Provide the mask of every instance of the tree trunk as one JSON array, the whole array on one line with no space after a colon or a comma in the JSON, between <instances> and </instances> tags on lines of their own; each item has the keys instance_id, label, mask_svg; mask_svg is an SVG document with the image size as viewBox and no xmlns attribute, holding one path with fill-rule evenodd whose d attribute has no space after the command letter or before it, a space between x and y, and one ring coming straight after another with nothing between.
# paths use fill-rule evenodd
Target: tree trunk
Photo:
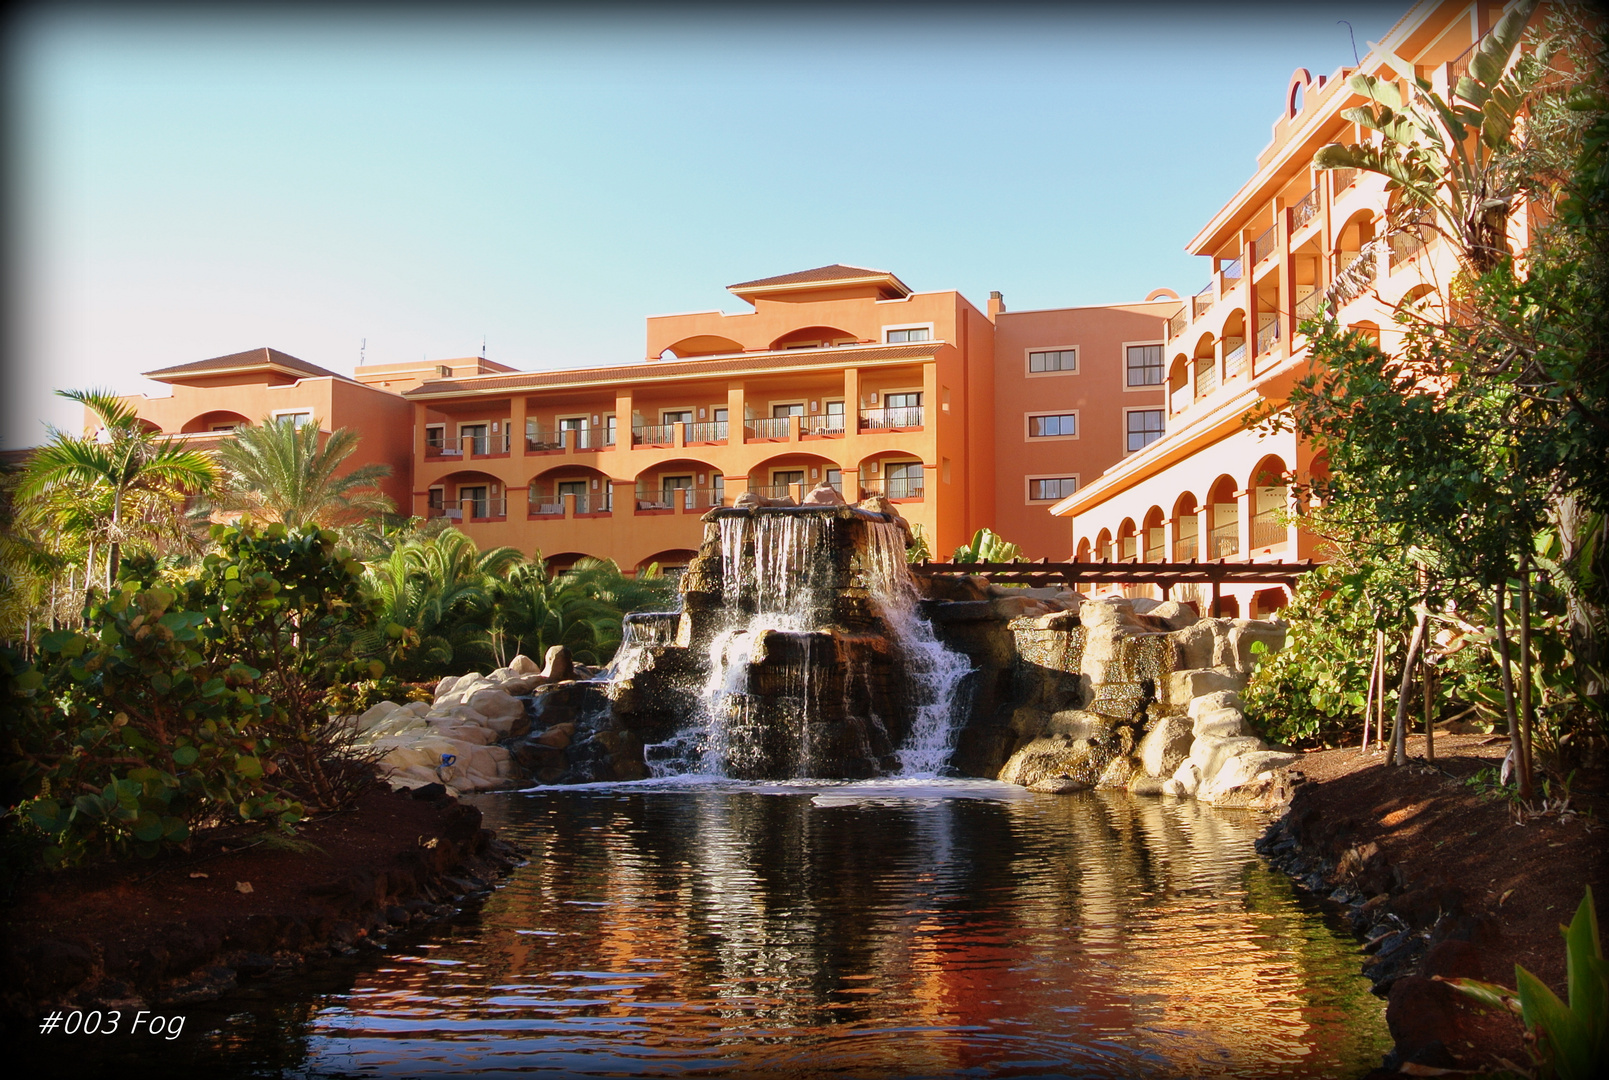
<instances>
[{"instance_id":1,"label":"tree trunk","mask_svg":"<svg viewBox=\"0 0 1609 1080\"><path fill-rule=\"evenodd\" d=\"M1392 764L1399 766L1406 765L1405 743L1409 692L1411 688L1415 663L1422 645L1428 622L1428 609L1421 607L1409 642L1395 715L1392 736Z\"/></svg>"},{"instance_id":2,"label":"tree trunk","mask_svg":"<svg viewBox=\"0 0 1609 1080\"><path fill-rule=\"evenodd\" d=\"M1532 774L1533 733L1535 714L1533 695L1530 602L1531 591L1530 584L1531 571L1530 558L1522 556L1519 598L1520 630L1520 671L1519 700L1522 723L1521 730L1525 772L1528 777Z\"/></svg>"},{"instance_id":3,"label":"tree trunk","mask_svg":"<svg viewBox=\"0 0 1609 1080\"><path fill-rule=\"evenodd\" d=\"M109 593L113 589L120 561L120 524L122 495L120 491L114 494L114 500L112 510L112 533L109 547L107 577L107 588Z\"/></svg>"},{"instance_id":4,"label":"tree trunk","mask_svg":"<svg viewBox=\"0 0 1609 1080\"><path fill-rule=\"evenodd\" d=\"M1421 665L1421 674L1424 724L1426 747L1425 754L1427 761L1435 761L1433 722L1434 724L1433 705L1433 681L1435 677L1435 671L1430 661L1428 646L1423 651L1423 661Z\"/></svg>"},{"instance_id":5,"label":"tree trunk","mask_svg":"<svg viewBox=\"0 0 1609 1080\"><path fill-rule=\"evenodd\" d=\"M1377 653L1379 657L1378 676L1376 682L1376 690L1377 698L1375 710L1376 727L1375 738L1377 750L1383 749L1385 740L1385 721L1384 717L1386 700L1385 652L1385 634L1383 630L1377 630L1376 641Z\"/></svg>"},{"instance_id":6,"label":"tree trunk","mask_svg":"<svg viewBox=\"0 0 1609 1080\"><path fill-rule=\"evenodd\" d=\"M1506 635L1506 581L1499 581L1495 588L1496 606L1495 622L1505 703L1505 711L1512 756L1518 780L1520 798L1527 800L1531 798L1531 778L1526 766L1525 756L1516 715L1515 699L1509 645Z\"/></svg>"}]
</instances>

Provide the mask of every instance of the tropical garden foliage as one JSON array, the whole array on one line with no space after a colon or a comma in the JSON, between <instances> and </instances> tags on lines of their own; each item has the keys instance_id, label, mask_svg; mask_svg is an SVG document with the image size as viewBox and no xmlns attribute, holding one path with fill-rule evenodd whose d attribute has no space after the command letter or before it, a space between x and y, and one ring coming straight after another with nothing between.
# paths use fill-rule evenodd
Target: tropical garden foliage
<instances>
[{"instance_id":1,"label":"tropical garden foliage","mask_svg":"<svg viewBox=\"0 0 1609 1080\"><path fill-rule=\"evenodd\" d=\"M1314 369L1263 423L1292 429L1309 441L1325 466L1296 486L1307 527L1326 539L1337 559L1298 591L1291 647L1258 671L1247 704L1268 732L1293 740L1331 743L1354 736L1369 701L1391 698L1393 760L1402 762L1410 712L1431 720L1471 714L1507 729L1521 795L1528 797L1534 764L1563 772L1605 752L1605 664L1600 639L1609 592L1604 563L1605 515L1609 508L1609 395L1605 295L1609 129L1598 80L1602 59L1592 34L1562 15L1528 38L1523 29L1535 5L1527 2L1504 18L1473 54L1469 71L1445 98L1403 64L1404 86L1356 75L1352 87L1374 103L1344 114L1375 135L1366 145L1326 147L1314 160L1320 168L1353 167L1382 173L1394 201L1384 242L1403 231L1431 229L1454 247L1462 269L1443 302L1433 296L1398 313L1406 347L1389 357L1372 337L1346 331L1332 317L1350 283L1339 282L1327 317L1305 323ZM1510 218L1522 195L1532 207L1532 240L1522 256L1510 249Z\"/></svg>"},{"instance_id":2,"label":"tropical garden foliage","mask_svg":"<svg viewBox=\"0 0 1609 1080\"><path fill-rule=\"evenodd\" d=\"M81 437L58 432L21 468L0 476L0 620L0 737L9 763L0 775L5 851L22 846L54 863L154 851L187 841L193 829L238 821L269 822L287 830L305 815L345 807L373 778L372 768L329 714L376 692L405 696L403 683L503 665L520 651L537 657L562 644L582 663L607 663L619 644L624 612L672 605L675 583L654 571L628 578L614 564L586 560L558 575L511 547L479 551L467 536L438 522L396 519L376 486L385 466L345 467L358 446L356 434L270 421L244 430L210 454L146 431L126 405L107 392L68 392L95 417L99 432Z\"/></svg>"}]
</instances>

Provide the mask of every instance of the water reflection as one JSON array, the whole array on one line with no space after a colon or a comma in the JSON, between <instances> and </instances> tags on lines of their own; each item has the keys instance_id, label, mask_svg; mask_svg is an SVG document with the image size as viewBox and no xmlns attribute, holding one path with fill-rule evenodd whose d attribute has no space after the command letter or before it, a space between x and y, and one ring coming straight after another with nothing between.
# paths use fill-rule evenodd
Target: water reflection
<instances>
[{"instance_id":1,"label":"water reflection","mask_svg":"<svg viewBox=\"0 0 1609 1080\"><path fill-rule=\"evenodd\" d=\"M295 1026L305 1054L290 1075L491 1075L551 1071L567 1075L1140 1076L1344 1076L1365 1073L1387 1048L1380 1002L1367 993L1355 946L1297 903L1287 881L1262 869L1251 850L1261 819L1175 800L1137 799L1118 792L1046 797L987 782L882 782L851 784L638 784L483 798L489 824L530 848L533 859L470 920L359 969L349 991L316 999ZM225 1039L272 1076L289 1063L238 1017L208 1036Z\"/></svg>"},{"instance_id":2,"label":"water reflection","mask_svg":"<svg viewBox=\"0 0 1609 1080\"><path fill-rule=\"evenodd\" d=\"M1039 798L1002 785L930 782L916 784L649 786L537 793L485 802L491 824L531 847L533 863L486 905L471 934L387 962L320 1019L311 1055L319 1067L437 1072L557 1069L572 1073L674 1075L703 1070L799 1075L1042 1074L1048 1069L1086 1075L1340 1075L1367 1070L1384 1048L1379 1004L1356 976L1356 950L1294 904L1287 885L1259 868L1251 852L1257 821L1190 803L1104 794Z\"/></svg>"}]
</instances>

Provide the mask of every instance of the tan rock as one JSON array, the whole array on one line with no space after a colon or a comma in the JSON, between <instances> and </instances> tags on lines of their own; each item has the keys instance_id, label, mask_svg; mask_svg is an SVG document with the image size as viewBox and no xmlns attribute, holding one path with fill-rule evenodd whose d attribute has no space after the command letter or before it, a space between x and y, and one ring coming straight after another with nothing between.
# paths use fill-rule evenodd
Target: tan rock
<instances>
[{"instance_id":1,"label":"tan rock","mask_svg":"<svg viewBox=\"0 0 1609 1080\"><path fill-rule=\"evenodd\" d=\"M1077 780L1067 777L1042 778L1027 787L1029 791L1050 794L1068 794L1090 790L1091 785L1084 781Z\"/></svg>"},{"instance_id":2,"label":"tan rock","mask_svg":"<svg viewBox=\"0 0 1609 1080\"><path fill-rule=\"evenodd\" d=\"M510 671L517 676L537 675L541 670L534 660L523 654L517 654L510 662L508 666Z\"/></svg>"},{"instance_id":3,"label":"tan rock","mask_svg":"<svg viewBox=\"0 0 1609 1080\"><path fill-rule=\"evenodd\" d=\"M807 506L842 506L847 504L844 498L828 481L823 480L804 495L802 505Z\"/></svg>"},{"instance_id":4,"label":"tan rock","mask_svg":"<svg viewBox=\"0 0 1609 1080\"><path fill-rule=\"evenodd\" d=\"M562 645L556 645L549 648L545 655L545 665L540 675L549 682L559 682L574 678L574 664L569 649Z\"/></svg>"},{"instance_id":5,"label":"tan rock","mask_svg":"<svg viewBox=\"0 0 1609 1080\"><path fill-rule=\"evenodd\" d=\"M1172 716L1155 720L1136 749L1143 770L1147 776L1164 778L1172 775L1182 761L1187 760L1194 735L1191 723L1187 718Z\"/></svg>"}]
</instances>

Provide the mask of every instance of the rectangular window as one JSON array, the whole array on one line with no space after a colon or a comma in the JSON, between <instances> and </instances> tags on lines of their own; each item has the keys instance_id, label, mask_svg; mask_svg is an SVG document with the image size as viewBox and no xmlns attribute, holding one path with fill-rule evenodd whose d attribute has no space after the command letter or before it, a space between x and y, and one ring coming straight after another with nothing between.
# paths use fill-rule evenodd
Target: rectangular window
<instances>
[{"instance_id":1,"label":"rectangular window","mask_svg":"<svg viewBox=\"0 0 1609 1080\"><path fill-rule=\"evenodd\" d=\"M307 425L312 422L312 411L295 411L293 412L284 412L274 415L277 422L288 423L297 428Z\"/></svg>"},{"instance_id":2,"label":"rectangular window","mask_svg":"<svg viewBox=\"0 0 1609 1080\"><path fill-rule=\"evenodd\" d=\"M1075 413L1030 416L1029 421L1029 436L1035 438L1046 437L1077 436L1077 418Z\"/></svg>"},{"instance_id":3,"label":"rectangular window","mask_svg":"<svg viewBox=\"0 0 1609 1080\"><path fill-rule=\"evenodd\" d=\"M919 328L893 329L886 331L885 342L890 343L922 342L931 340L931 329L924 327Z\"/></svg>"},{"instance_id":4,"label":"rectangular window","mask_svg":"<svg viewBox=\"0 0 1609 1080\"><path fill-rule=\"evenodd\" d=\"M1162 345L1132 345L1127 347L1127 385L1132 387L1141 386L1160 386L1163 381L1163 366Z\"/></svg>"},{"instance_id":5,"label":"rectangular window","mask_svg":"<svg viewBox=\"0 0 1609 1080\"><path fill-rule=\"evenodd\" d=\"M425 438L427 450L440 451L445 445L445 425L434 424L425 426Z\"/></svg>"},{"instance_id":6,"label":"rectangular window","mask_svg":"<svg viewBox=\"0 0 1609 1080\"><path fill-rule=\"evenodd\" d=\"M661 480L662 499L663 503L674 508L681 508L676 495L677 491L690 491L693 487L693 478L690 474L681 476L664 476Z\"/></svg>"},{"instance_id":7,"label":"rectangular window","mask_svg":"<svg viewBox=\"0 0 1609 1080\"><path fill-rule=\"evenodd\" d=\"M829 485L841 495L843 491L842 480L842 474L840 469L836 468L828 468L825 472L825 478Z\"/></svg>"},{"instance_id":8,"label":"rectangular window","mask_svg":"<svg viewBox=\"0 0 1609 1080\"><path fill-rule=\"evenodd\" d=\"M690 423L693 419L693 412L689 410L667 410L662 412L662 425L670 425L680 423Z\"/></svg>"},{"instance_id":9,"label":"rectangular window","mask_svg":"<svg viewBox=\"0 0 1609 1080\"><path fill-rule=\"evenodd\" d=\"M427 499L428 517L440 516L445 507L445 490L441 487L428 488Z\"/></svg>"},{"instance_id":10,"label":"rectangular window","mask_svg":"<svg viewBox=\"0 0 1609 1080\"><path fill-rule=\"evenodd\" d=\"M889 393L884 396L884 406L889 409L914 408L920 408L922 401L922 394L918 392L910 392L906 393Z\"/></svg>"},{"instance_id":11,"label":"rectangular window","mask_svg":"<svg viewBox=\"0 0 1609 1080\"><path fill-rule=\"evenodd\" d=\"M1057 477L1055 478L1034 478L1029 480L1029 498L1033 501L1056 501L1074 494L1077 487L1076 477Z\"/></svg>"},{"instance_id":12,"label":"rectangular window","mask_svg":"<svg viewBox=\"0 0 1609 1080\"><path fill-rule=\"evenodd\" d=\"M561 481L557 483L557 494L561 500L567 494L584 500L588 491L588 486L586 480L577 480L575 481Z\"/></svg>"},{"instance_id":13,"label":"rectangular window","mask_svg":"<svg viewBox=\"0 0 1609 1080\"><path fill-rule=\"evenodd\" d=\"M458 491L458 500L465 513L472 518L484 518L488 516L489 502L486 486L473 486L471 487L460 487Z\"/></svg>"},{"instance_id":14,"label":"rectangular window","mask_svg":"<svg viewBox=\"0 0 1609 1080\"><path fill-rule=\"evenodd\" d=\"M1076 372L1076 350L1072 349L1062 350L1032 351L1028 353L1030 373L1065 372Z\"/></svg>"},{"instance_id":15,"label":"rectangular window","mask_svg":"<svg viewBox=\"0 0 1609 1080\"><path fill-rule=\"evenodd\" d=\"M773 418L784 418L804 415L804 405L800 403L790 403L788 404L776 404L771 407L771 414Z\"/></svg>"},{"instance_id":16,"label":"rectangular window","mask_svg":"<svg viewBox=\"0 0 1609 1080\"><path fill-rule=\"evenodd\" d=\"M1126 414L1126 443L1128 452L1134 452L1159 439L1164 434L1164 412L1160 409L1154 410L1129 410Z\"/></svg>"}]
</instances>

